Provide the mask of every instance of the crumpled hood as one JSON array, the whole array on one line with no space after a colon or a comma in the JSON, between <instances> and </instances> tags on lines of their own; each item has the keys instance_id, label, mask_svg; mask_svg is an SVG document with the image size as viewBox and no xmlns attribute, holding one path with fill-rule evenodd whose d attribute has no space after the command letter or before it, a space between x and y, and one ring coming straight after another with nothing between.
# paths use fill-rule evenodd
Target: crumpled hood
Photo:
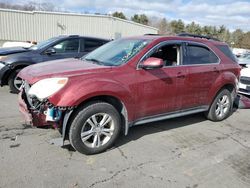
<instances>
[{"instance_id":1,"label":"crumpled hood","mask_svg":"<svg viewBox=\"0 0 250 188\"><path fill-rule=\"evenodd\" d=\"M28 49L27 49L20 47L10 47L6 48L0 48L0 55L7 55L11 54L25 52L30 50Z\"/></svg>"},{"instance_id":2,"label":"crumpled hood","mask_svg":"<svg viewBox=\"0 0 250 188\"><path fill-rule=\"evenodd\" d=\"M104 66L91 63L90 62L72 58L67 59L59 60L45 62L29 66L23 69L18 75L20 77L25 80L29 83L32 84L40 80L45 78L56 77L68 77L87 74L94 73L103 72L111 70L111 67Z\"/></svg>"}]
</instances>

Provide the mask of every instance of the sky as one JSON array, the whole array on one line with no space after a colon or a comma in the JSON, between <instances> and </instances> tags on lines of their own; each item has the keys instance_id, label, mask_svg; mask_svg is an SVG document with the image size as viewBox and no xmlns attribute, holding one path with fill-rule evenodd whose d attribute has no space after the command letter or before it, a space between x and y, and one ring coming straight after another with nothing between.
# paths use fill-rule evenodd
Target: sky
<instances>
[{"instance_id":1,"label":"sky","mask_svg":"<svg viewBox=\"0 0 250 188\"><path fill-rule=\"evenodd\" d=\"M135 14L145 14L148 16L164 17L168 20L181 19L187 24L193 21L202 25L208 25L217 26L224 25L232 31L239 28L245 31L250 31L250 0L215 0L217 1L209 0L52 0L54 1L46 0L36 0L36 2L52 2L59 7L56 8L63 10L82 13L86 12L91 13L97 13L95 12L106 14L106 13L110 14L116 11L120 11L124 13L128 18ZM26 3L30 1L20 0L0 0L0 2L22 3Z\"/></svg>"}]
</instances>

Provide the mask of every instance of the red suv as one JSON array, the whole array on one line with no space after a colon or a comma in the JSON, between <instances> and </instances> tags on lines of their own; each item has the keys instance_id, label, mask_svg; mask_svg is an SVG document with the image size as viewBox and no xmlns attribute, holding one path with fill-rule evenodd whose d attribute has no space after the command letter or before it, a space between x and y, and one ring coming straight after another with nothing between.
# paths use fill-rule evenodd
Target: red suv
<instances>
[{"instance_id":1,"label":"red suv","mask_svg":"<svg viewBox=\"0 0 250 188\"><path fill-rule=\"evenodd\" d=\"M209 37L183 34L182 36L159 36L149 35L119 39L108 43L80 59L67 59L48 62L30 66L22 70L18 76L24 80L22 91L19 95L20 110L27 121L38 127L52 125L58 128L62 134L63 140L68 139L73 147L79 152L87 154L93 154L101 152L112 146L122 131L126 136L130 127L136 125L197 113L204 112L207 118L213 121L220 121L228 117L232 111L233 102L237 92L237 87L240 74L240 68L230 50L226 44Z\"/></svg>"}]
</instances>

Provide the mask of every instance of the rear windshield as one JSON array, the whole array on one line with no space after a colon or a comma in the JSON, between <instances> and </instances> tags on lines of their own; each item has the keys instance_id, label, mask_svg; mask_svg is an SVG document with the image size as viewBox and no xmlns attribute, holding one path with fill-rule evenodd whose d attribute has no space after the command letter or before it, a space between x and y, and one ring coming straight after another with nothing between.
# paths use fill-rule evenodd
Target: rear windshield
<instances>
[{"instance_id":1,"label":"rear windshield","mask_svg":"<svg viewBox=\"0 0 250 188\"><path fill-rule=\"evenodd\" d=\"M218 45L217 47L220 51L224 53L224 55L225 55L232 60L232 61L237 62L237 60L235 56L232 52L230 48L226 45Z\"/></svg>"}]
</instances>

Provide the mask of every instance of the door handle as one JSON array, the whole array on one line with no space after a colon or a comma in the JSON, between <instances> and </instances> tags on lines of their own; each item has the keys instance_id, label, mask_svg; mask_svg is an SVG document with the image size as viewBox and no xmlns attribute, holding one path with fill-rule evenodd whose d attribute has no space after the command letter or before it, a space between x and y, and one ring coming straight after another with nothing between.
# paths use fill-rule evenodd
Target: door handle
<instances>
[{"instance_id":1,"label":"door handle","mask_svg":"<svg viewBox=\"0 0 250 188\"><path fill-rule=\"evenodd\" d=\"M183 72L178 72L177 78L184 79L186 76L183 74L181 73Z\"/></svg>"},{"instance_id":2,"label":"door handle","mask_svg":"<svg viewBox=\"0 0 250 188\"><path fill-rule=\"evenodd\" d=\"M213 69L213 72L217 73L221 73L220 72L215 66Z\"/></svg>"}]
</instances>

